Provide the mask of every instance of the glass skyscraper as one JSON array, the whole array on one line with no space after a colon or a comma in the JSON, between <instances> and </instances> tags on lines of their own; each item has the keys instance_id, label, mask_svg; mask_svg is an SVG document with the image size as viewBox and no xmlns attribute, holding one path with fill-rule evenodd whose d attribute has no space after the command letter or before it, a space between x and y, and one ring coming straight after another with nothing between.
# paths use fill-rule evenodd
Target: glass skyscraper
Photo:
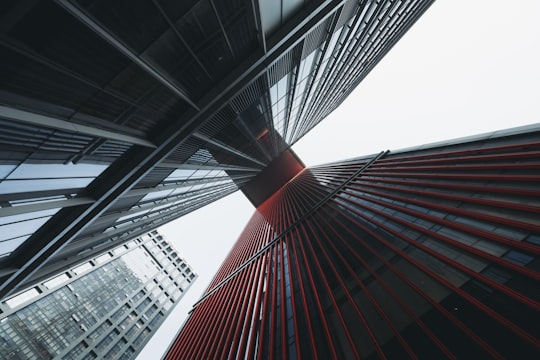
<instances>
[{"instance_id":1,"label":"glass skyscraper","mask_svg":"<svg viewBox=\"0 0 540 360\"><path fill-rule=\"evenodd\" d=\"M125 244L42 282L0 303L0 359L12 359L133 359L190 287L197 277L191 268L159 233L153 231L130 241Z\"/></svg>"},{"instance_id":2,"label":"glass skyscraper","mask_svg":"<svg viewBox=\"0 0 540 360\"><path fill-rule=\"evenodd\" d=\"M432 0L370 1L254 1L240 0L160 1L107 1L60 0L29 2L8 1L1 7L0 131L0 299L104 252L246 186L340 104L431 4Z\"/></svg>"}]
</instances>

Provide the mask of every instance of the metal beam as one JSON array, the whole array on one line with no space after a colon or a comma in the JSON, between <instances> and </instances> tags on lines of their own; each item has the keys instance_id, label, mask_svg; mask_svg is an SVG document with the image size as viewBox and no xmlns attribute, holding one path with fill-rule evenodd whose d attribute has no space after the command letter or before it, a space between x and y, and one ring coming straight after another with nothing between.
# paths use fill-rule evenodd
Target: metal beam
<instances>
[{"instance_id":1,"label":"metal beam","mask_svg":"<svg viewBox=\"0 0 540 360\"><path fill-rule=\"evenodd\" d=\"M0 105L0 117L17 122L21 122L29 124L82 134L93 137L104 138L152 148L156 148L156 145L147 139L130 135L127 135L131 129L126 128L126 132L117 132L79 124L49 116L35 113L10 107Z\"/></svg>"},{"instance_id":2,"label":"metal beam","mask_svg":"<svg viewBox=\"0 0 540 360\"><path fill-rule=\"evenodd\" d=\"M261 13L259 0L251 0L252 9L253 17L257 33L258 42L262 49L265 54L267 51L266 39L262 25Z\"/></svg>"},{"instance_id":3,"label":"metal beam","mask_svg":"<svg viewBox=\"0 0 540 360\"><path fill-rule=\"evenodd\" d=\"M243 119L239 114L237 119L234 123L236 126L246 137L259 151L260 153L264 155L267 161L270 162L272 161L272 157L262 145L256 138L252 132L245 123Z\"/></svg>"},{"instance_id":4,"label":"metal beam","mask_svg":"<svg viewBox=\"0 0 540 360\"><path fill-rule=\"evenodd\" d=\"M157 167L170 168L188 170L218 170L231 171L254 172L258 172L262 170L260 168L256 168L241 166L221 164L205 164L183 163L177 163L164 161L155 166Z\"/></svg>"},{"instance_id":5,"label":"metal beam","mask_svg":"<svg viewBox=\"0 0 540 360\"><path fill-rule=\"evenodd\" d=\"M25 281L31 277L53 256L80 233L145 176L160 162L166 158L179 146L188 140L193 133L248 85L255 78L266 71L267 67L294 46L312 29L342 6L345 0L335 0L316 5L307 4L297 16L295 26L277 32L273 45L267 53L255 53L219 83L201 99L201 111L189 110L179 117L178 121L166 128L156 137L160 139L156 149L134 146L110 166L87 187L87 193L97 200L92 203L62 209L40 228L10 256L8 266L15 267L19 270L0 285L0 298L16 292ZM156 226L181 216L177 215L160 222Z\"/></svg>"},{"instance_id":6,"label":"metal beam","mask_svg":"<svg viewBox=\"0 0 540 360\"><path fill-rule=\"evenodd\" d=\"M140 203L135 207L121 211L102 216L95 221L94 221L93 225L101 223L107 223L115 222L115 226L122 223L118 223L118 219L144 211L148 211L148 215L152 213L152 209L156 207L169 204L176 205L180 205L181 202L197 201L197 199L204 199L220 192L220 190L237 189L236 185L231 180L231 182L208 188L202 189L205 191L200 191L188 192L179 194L165 198L157 198ZM69 245L65 247L69 249Z\"/></svg>"},{"instance_id":7,"label":"metal beam","mask_svg":"<svg viewBox=\"0 0 540 360\"><path fill-rule=\"evenodd\" d=\"M202 63L199 58L194 52L184 38L180 33L176 27L158 2L157 0L151 0L156 7L169 26L170 29L174 32L177 37L197 63L199 66L208 77L209 79L213 79L213 78L206 68Z\"/></svg>"},{"instance_id":8,"label":"metal beam","mask_svg":"<svg viewBox=\"0 0 540 360\"><path fill-rule=\"evenodd\" d=\"M192 101L185 91L173 83L168 79L159 71L153 66L141 58L119 40L105 28L88 15L85 11L74 5L67 0L56 0L57 3L78 20L101 37L154 78L171 90L195 109L200 110L198 106Z\"/></svg>"},{"instance_id":9,"label":"metal beam","mask_svg":"<svg viewBox=\"0 0 540 360\"><path fill-rule=\"evenodd\" d=\"M206 178L186 180L181 180L173 181L159 185L155 187L149 187L133 189L127 192L123 197L127 197L140 196L146 195L150 193L165 190L173 190L177 188L185 187L203 184L213 183L213 182L229 180L240 180L246 178L250 178L256 175L241 175L227 176L211 178Z\"/></svg>"},{"instance_id":10,"label":"metal beam","mask_svg":"<svg viewBox=\"0 0 540 360\"><path fill-rule=\"evenodd\" d=\"M208 137L201 133L196 132L192 136L197 139L205 142L217 148L227 152L235 156L240 157L253 163L255 163L265 168L266 164L232 147L213 139Z\"/></svg>"},{"instance_id":11,"label":"metal beam","mask_svg":"<svg viewBox=\"0 0 540 360\"><path fill-rule=\"evenodd\" d=\"M67 197L73 194L78 194L82 192L85 188L70 188L68 189L58 189L38 191L20 192L16 193L4 194L0 194L0 202L6 202L20 200L38 199L41 198L59 196L65 196Z\"/></svg>"},{"instance_id":12,"label":"metal beam","mask_svg":"<svg viewBox=\"0 0 540 360\"><path fill-rule=\"evenodd\" d=\"M137 222L119 229L115 229L105 233L96 233L90 234L86 237L66 246L61 254L58 254L58 259L60 263L54 263L48 264L41 270L39 275L37 274L32 279L39 277L43 277L43 273L48 274L53 274L63 268L63 262L66 257L74 256L89 246L98 243L98 249L89 251L82 254L77 258L77 262L81 262L107 250L118 246L119 242L103 242L110 238L119 235L126 240L132 239L171 221L169 217L162 219L158 216L150 225L141 227L141 223ZM174 216L175 219L201 207L207 203L213 201L213 196L209 199L200 198L204 201L192 205L169 214L170 216ZM237 186L230 186L218 194L218 198L222 198L238 190ZM25 282L28 286L34 282L30 280ZM121 235L126 232L130 233L127 235Z\"/></svg>"},{"instance_id":13,"label":"metal beam","mask_svg":"<svg viewBox=\"0 0 540 360\"><path fill-rule=\"evenodd\" d=\"M231 44L230 41L218 12L213 0L210 0L210 4L213 12L216 17L228 48L230 53L231 53L232 58L235 59L236 57Z\"/></svg>"},{"instance_id":14,"label":"metal beam","mask_svg":"<svg viewBox=\"0 0 540 360\"><path fill-rule=\"evenodd\" d=\"M17 215L22 214L51 209L68 207L91 203L94 199L87 197L80 197L76 198L36 203L24 205L4 207L0 207L0 217L7 216Z\"/></svg>"},{"instance_id":15,"label":"metal beam","mask_svg":"<svg viewBox=\"0 0 540 360\"><path fill-rule=\"evenodd\" d=\"M0 268L0 278L5 277L14 273L18 270L18 268L8 267L2 267L4 268Z\"/></svg>"}]
</instances>

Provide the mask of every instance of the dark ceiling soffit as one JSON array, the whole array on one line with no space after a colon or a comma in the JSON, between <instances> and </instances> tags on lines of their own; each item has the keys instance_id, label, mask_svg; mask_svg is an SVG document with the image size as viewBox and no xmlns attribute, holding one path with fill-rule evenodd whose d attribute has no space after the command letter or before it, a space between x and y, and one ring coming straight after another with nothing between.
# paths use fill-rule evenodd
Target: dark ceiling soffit
<instances>
[{"instance_id":1,"label":"dark ceiling soffit","mask_svg":"<svg viewBox=\"0 0 540 360\"><path fill-rule=\"evenodd\" d=\"M184 124L181 128L172 129L168 128L162 133L164 138L161 142L157 142L157 148L152 149L135 146L110 166L95 180L87 188L89 194L97 200L93 203L61 210L25 242L31 245L29 249L24 247L10 256L8 266L18 267L18 271L0 285L0 299L17 291L22 283L42 266L46 260L79 234L84 228L102 214L117 199L129 190L157 164L164 159L177 147L184 142L216 112L228 103L229 99L235 96L255 78L264 72L268 66L304 38L310 29L333 15L341 8L346 0L335 0L314 7L306 6L272 38L272 46L266 54L259 54L252 56L201 100L201 110L190 109L177 123Z\"/></svg>"},{"instance_id":2,"label":"dark ceiling soffit","mask_svg":"<svg viewBox=\"0 0 540 360\"><path fill-rule=\"evenodd\" d=\"M157 0L152 0L152 2L158 10L161 15L167 23L170 29L176 36L182 44L187 50L208 78L213 79L213 78L209 72L199 58L195 53L191 47L178 30Z\"/></svg>"},{"instance_id":3,"label":"dark ceiling soffit","mask_svg":"<svg viewBox=\"0 0 540 360\"><path fill-rule=\"evenodd\" d=\"M213 0L209 0L212 10L217 20L220 27L221 32L224 38L227 45L229 51L234 60L235 58L236 60L236 54L235 54L225 28L223 24L222 20L215 5ZM157 2L156 0L153 1Z\"/></svg>"},{"instance_id":4,"label":"dark ceiling soffit","mask_svg":"<svg viewBox=\"0 0 540 360\"><path fill-rule=\"evenodd\" d=\"M55 2L65 9L69 13L103 39L136 64L148 74L175 93L192 107L198 110L198 106L194 103L184 91L168 79L153 66L141 58L110 33L83 10L78 7L67 0L56 0Z\"/></svg>"}]
</instances>

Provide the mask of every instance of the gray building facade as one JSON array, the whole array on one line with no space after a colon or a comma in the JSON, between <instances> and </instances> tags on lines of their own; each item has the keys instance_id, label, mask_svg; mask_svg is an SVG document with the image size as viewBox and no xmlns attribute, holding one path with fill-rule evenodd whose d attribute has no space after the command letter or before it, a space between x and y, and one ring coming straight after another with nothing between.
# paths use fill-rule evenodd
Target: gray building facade
<instances>
[{"instance_id":1,"label":"gray building facade","mask_svg":"<svg viewBox=\"0 0 540 360\"><path fill-rule=\"evenodd\" d=\"M0 359L10 359L133 359L146 343L190 287L197 276L189 266L157 231L152 231L110 251L69 269L28 289L0 303Z\"/></svg>"}]
</instances>

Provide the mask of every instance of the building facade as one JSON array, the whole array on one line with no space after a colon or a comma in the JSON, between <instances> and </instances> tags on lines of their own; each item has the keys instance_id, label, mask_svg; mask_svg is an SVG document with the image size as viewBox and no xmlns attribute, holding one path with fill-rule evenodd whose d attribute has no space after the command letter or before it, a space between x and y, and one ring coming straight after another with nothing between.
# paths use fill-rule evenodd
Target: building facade
<instances>
[{"instance_id":1,"label":"building facade","mask_svg":"<svg viewBox=\"0 0 540 360\"><path fill-rule=\"evenodd\" d=\"M106 1L59 0L53 1L7 1L0 11L0 54L2 58L0 89L0 298L6 297L94 257L245 186L345 99L349 94L431 4L433 0L363 1L354 0L312 1L239 0L141 1Z\"/></svg>"},{"instance_id":2,"label":"building facade","mask_svg":"<svg viewBox=\"0 0 540 360\"><path fill-rule=\"evenodd\" d=\"M441 358L483 359L504 358L537 359L540 355L540 216L540 127L536 125L404 150L390 152L299 170L296 176L258 206L252 218L169 350L167 359L219 358L314 359Z\"/></svg>"},{"instance_id":3,"label":"building facade","mask_svg":"<svg viewBox=\"0 0 540 360\"><path fill-rule=\"evenodd\" d=\"M55 276L0 303L0 359L33 359L134 359L139 352L190 287L197 276L189 266L157 231L152 231L110 251Z\"/></svg>"}]
</instances>

